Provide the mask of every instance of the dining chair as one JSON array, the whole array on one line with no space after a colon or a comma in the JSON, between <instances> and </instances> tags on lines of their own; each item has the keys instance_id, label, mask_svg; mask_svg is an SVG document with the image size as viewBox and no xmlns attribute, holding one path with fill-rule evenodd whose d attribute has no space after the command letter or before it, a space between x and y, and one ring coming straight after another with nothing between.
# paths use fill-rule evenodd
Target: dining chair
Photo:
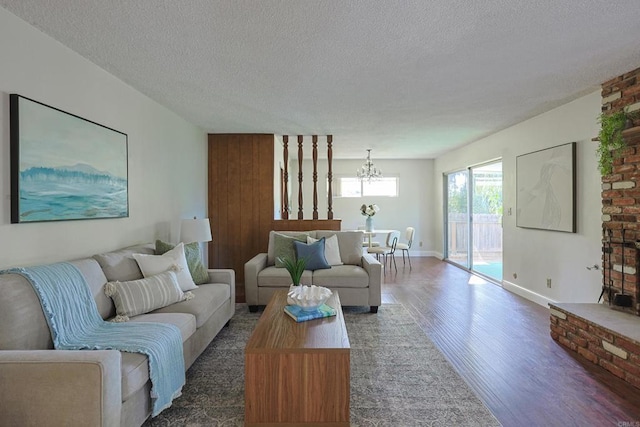
<instances>
[{"instance_id":1,"label":"dining chair","mask_svg":"<svg viewBox=\"0 0 640 427\"><path fill-rule=\"evenodd\" d=\"M403 260L403 265L405 265L405 251L409 261L410 269L411 271L411 263L409 254L409 250L411 247L415 232L415 229L412 227L407 227L404 237L406 242L396 244L398 249L402 250Z\"/></svg>"},{"instance_id":2,"label":"dining chair","mask_svg":"<svg viewBox=\"0 0 640 427\"><path fill-rule=\"evenodd\" d=\"M377 259L380 260L380 256L384 257L383 258L383 269L386 273L386 268L387 258L389 258L389 264L391 267L391 261L393 261L395 268L397 273L397 267L395 259L395 252L400 236L400 231L395 230L389 233L388 233L385 246L374 247L368 248L368 253L375 254Z\"/></svg>"}]
</instances>

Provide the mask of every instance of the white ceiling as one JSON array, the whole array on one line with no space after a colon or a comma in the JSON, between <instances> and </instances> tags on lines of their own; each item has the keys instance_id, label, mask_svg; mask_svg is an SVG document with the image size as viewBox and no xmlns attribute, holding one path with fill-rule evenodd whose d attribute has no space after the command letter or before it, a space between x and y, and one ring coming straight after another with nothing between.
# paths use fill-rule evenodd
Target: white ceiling
<instances>
[{"instance_id":1,"label":"white ceiling","mask_svg":"<svg viewBox=\"0 0 640 427\"><path fill-rule=\"evenodd\" d=\"M636 0L374 0L143 0L0 0L0 5L194 124L212 133L256 132L260 133L334 135L334 158L364 158L366 148L373 148L372 158L431 158L454 147L464 145L597 89L602 82L640 66L640 1Z\"/></svg>"}]
</instances>

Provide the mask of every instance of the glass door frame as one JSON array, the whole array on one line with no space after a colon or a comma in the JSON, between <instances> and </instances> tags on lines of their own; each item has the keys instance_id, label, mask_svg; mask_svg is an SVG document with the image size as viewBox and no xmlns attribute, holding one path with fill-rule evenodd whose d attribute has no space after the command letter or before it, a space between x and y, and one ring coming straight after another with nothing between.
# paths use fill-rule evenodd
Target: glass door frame
<instances>
[{"instance_id":1,"label":"glass door frame","mask_svg":"<svg viewBox=\"0 0 640 427\"><path fill-rule=\"evenodd\" d=\"M474 235L473 230L473 200L474 190L473 169L477 169L492 164L502 162L502 158L497 158L463 168L443 173L443 192L444 246L443 259L465 269L484 276L484 274L475 270L473 264L473 257L474 253L473 248ZM467 180L467 195L466 199L467 207L467 246L466 251L467 255L466 266L449 258L449 176L462 172L466 172ZM490 279L499 280L496 278L489 277ZM505 187L502 183L501 190Z\"/></svg>"},{"instance_id":2,"label":"glass door frame","mask_svg":"<svg viewBox=\"0 0 640 427\"><path fill-rule=\"evenodd\" d=\"M445 260L470 271L471 267L471 256L470 248L472 248L471 236L472 224L470 220L471 216L471 206L470 200L471 192L469 187L470 183L470 172L469 168L465 168L443 173L443 197L444 201L443 205L444 231L444 252L443 256ZM466 214L467 218L466 225L466 233L467 237L466 246L466 265L460 263L451 259L449 256L449 237L450 239L449 231L450 227L449 220L449 176L457 174L465 171L466 175L466 183L467 189L466 202L467 210Z\"/></svg>"}]
</instances>

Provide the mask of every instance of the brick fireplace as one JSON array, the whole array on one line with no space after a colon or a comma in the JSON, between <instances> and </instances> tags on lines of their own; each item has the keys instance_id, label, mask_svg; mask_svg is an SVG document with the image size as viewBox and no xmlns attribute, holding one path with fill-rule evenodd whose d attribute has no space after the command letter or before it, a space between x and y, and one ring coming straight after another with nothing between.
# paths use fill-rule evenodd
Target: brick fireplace
<instances>
[{"instance_id":1,"label":"brick fireplace","mask_svg":"<svg viewBox=\"0 0 640 427\"><path fill-rule=\"evenodd\" d=\"M615 160L612 174L602 177L602 234L603 304L570 304L564 303L550 304L551 337L565 347L570 349L636 387L640 388L640 317L640 281L639 277L640 265L640 120L636 119L630 128L623 131L626 146L620 159ZM640 110L640 67L602 84L602 112L608 112Z\"/></svg>"},{"instance_id":2,"label":"brick fireplace","mask_svg":"<svg viewBox=\"0 0 640 427\"><path fill-rule=\"evenodd\" d=\"M635 243L640 242L640 126L634 126L622 132L627 146L624 150L621 158L614 162L613 173L602 178L603 273L603 297L606 303L617 309L640 315L640 288L638 279L639 261L639 250ZM640 110L640 68L608 81L602 84L602 111L606 113L619 111L625 108L630 111Z\"/></svg>"}]
</instances>

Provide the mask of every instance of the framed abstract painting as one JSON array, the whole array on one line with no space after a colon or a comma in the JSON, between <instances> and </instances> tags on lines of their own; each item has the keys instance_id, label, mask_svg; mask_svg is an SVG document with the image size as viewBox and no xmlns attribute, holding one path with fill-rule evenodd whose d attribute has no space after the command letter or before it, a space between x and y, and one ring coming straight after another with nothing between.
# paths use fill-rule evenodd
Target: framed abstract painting
<instances>
[{"instance_id":1,"label":"framed abstract painting","mask_svg":"<svg viewBox=\"0 0 640 427\"><path fill-rule=\"evenodd\" d=\"M531 228L576 233L576 143L573 142L522 155L516 157L516 226L524 228Z\"/></svg>"},{"instance_id":2,"label":"framed abstract painting","mask_svg":"<svg viewBox=\"0 0 640 427\"><path fill-rule=\"evenodd\" d=\"M11 223L20 223L129 217L128 195L128 138L126 134L17 94L10 94Z\"/></svg>"}]
</instances>

